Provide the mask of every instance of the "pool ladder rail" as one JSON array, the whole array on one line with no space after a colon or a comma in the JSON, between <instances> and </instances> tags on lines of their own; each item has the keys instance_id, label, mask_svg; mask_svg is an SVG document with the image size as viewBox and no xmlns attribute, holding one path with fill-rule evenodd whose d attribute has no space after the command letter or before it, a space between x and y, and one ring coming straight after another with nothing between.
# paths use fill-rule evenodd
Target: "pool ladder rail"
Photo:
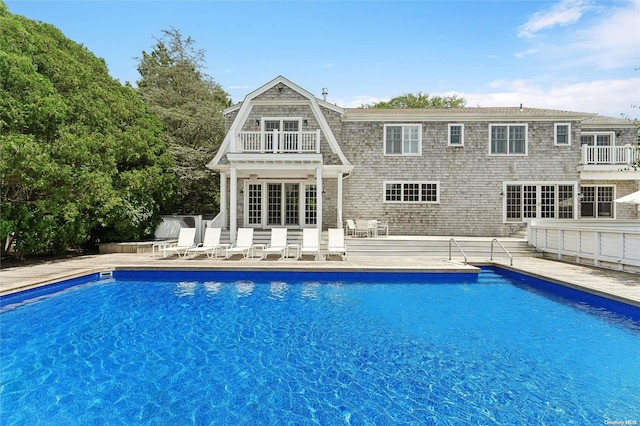
<instances>
[{"instance_id":1,"label":"pool ladder rail","mask_svg":"<svg viewBox=\"0 0 640 426\"><path fill-rule=\"evenodd\" d=\"M468 264L466 255L454 238L449 239L449 261L453 260L452 259L452 243L455 244L455 245L462 255L464 259L464 265Z\"/></svg>"},{"instance_id":2,"label":"pool ladder rail","mask_svg":"<svg viewBox=\"0 0 640 426\"><path fill-rule=\"evenodd\" d=\"M494 242L498 244L509 257L510 259L510 266L513 266L513 257L503 245L495 238L491 240L491 251L490 260L493 261L493 254Z\"/></svg>"},{"instance_id":3,"label":"pool ladder rail","mask_svg":"<svg viewBox=\"0 0 640 426\"><path fill-rule=\"evenodd\" d=\"M510 266L513 266L513 256L509 252L498 239L494 238L491 242L490 261L493 261L494 243L497 243L502 249L506 253L510 260ZM449 239L449 261L453 260L452 259L452 242L464 258L464 265L468 264L467 257L463 250L454 238Z\"/></svg>"}]
</instances>

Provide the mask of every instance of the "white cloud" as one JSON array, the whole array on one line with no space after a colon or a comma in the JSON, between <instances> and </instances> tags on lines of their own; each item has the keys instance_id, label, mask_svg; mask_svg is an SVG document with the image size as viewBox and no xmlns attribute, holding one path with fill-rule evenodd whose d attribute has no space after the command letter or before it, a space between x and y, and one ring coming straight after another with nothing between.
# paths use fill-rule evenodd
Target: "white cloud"
<instances>
[{"instance_id":1,"label":"white cloud","mask_svg":"<svg viewBox=\"0 0 640 426\"><path fill-rule=\"evenodd\" d=\"M640 32L639 28L640 22L640 0L630 0L624 7L611 9L603 20L592 26L576 33L576 42L568 48L584 52L585 61L598 64L604 68L617 68L623 66L640 66Z\"/></svg>"},{"instance_id":2,"label":"white cloud","mask_svg":"<svg viewBox=\"0 0 640 426\"><path fill-rule=\"evenodd\" d=\"M555 4L548 9L534 13L530 19L524 24L519 27L518 36L527 38L534 37L539 32L553 27L570 25L578 21L584 12L589 9L589 2L585 0L563 0Z\"/></svg>"},{"instance_id":3,"label":"white cloud","mask_svg":"<svg viewBox=\"0 0 640 426\"><path fill-rule=\"evenodd\" d=\"M632 118L640 118L640 109L632 107L640 102L639 95L640 77L627 79L616 79L569 83L548 87L544 87L525 80L519 80L507 81L503 80L491 82L490 86L493 90L489 93L464 93L458 94L466 99L468 107L481 106L485 107L494 106L518 106L522 103L526 107L557 109L593 113L613 117L619 117L624 114Z\"/></svg>"},{"instance_id":4,"label":"white cloud","mask_svg":"<svg viewBox=\"0 0 640 426\"><path fill-rule=\"evenodd\" d=\"M230 90L245 90L253 88L253 86L249 85L229 85L227 89Z\"/></svg>"}]
</instances>

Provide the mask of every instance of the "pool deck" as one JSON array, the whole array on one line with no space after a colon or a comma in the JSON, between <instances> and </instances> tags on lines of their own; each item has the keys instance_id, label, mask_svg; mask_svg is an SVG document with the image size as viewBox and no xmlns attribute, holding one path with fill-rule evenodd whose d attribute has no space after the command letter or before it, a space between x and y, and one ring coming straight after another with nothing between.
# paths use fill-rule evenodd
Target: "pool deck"
<instances>
[{"instance_id":1,"label":"pool deck","mask_svg":"<svg viewBox=\"0 0 640 426\"><path fill-rule=\"evenodd\" d=\"M470 265L449 261L440 257L414 256L383 257L379 256L351 256L346 260L333 259L327 260L313 260L241 258L235 259L209 259L205 256L189 259L181 259L176 256L164 259L154 258L147 254L120 253L122 254L98 254L44 262L36 264L0 269L0 296L62 280L97 272L111 271L117 269L128 269L215 270L219 269L266 270L366 271L412 271L427 272L474 273L479 270L474 265L494 265L530 275L634 305L640 307L640 274L628 273L567 263L535 257L519 257L514 259L513 267L509 266L508 258L498 258L491 262L485 259L469 259Z\"/></svg>"}]
</instances>

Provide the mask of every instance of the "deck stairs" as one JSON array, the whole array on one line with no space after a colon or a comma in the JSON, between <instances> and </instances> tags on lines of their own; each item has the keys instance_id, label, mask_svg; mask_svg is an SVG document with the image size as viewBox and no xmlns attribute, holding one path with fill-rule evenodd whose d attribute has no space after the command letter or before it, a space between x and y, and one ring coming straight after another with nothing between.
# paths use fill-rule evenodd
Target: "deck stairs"
<instances>
[{"instance_id":1,"label":"deck stairs","mask_svg":"<svg viewBox=\"0 0 640 426\"><path fill-rule=\"evenodd\" d=\"M399 236L391 235L375 238L356 238L348 236L344 239L350 256L429 256L443 258L448 258L449 252L450 239L454 238L469 260L489 260L491 256L491 249L493 237L461 237L439 236ZM515 237L501 237L497 239L514 258L521 257L542 257L541 253L536 252L535 248L529 246L525 238L517 236ZM254 230L254 244L268 244L270 240L270 230ZM288 230L288 244L301 243L302 239L302 230ZM509 258L500 245L493 243L493 258ZM461 260L462 256L456 246L452 244L452 259ZM327 231L322 233L321 246L321 252L326 251L327 241ZM220 241L229 242L229 230L223 230Z\"/></svg>"}]
</instances>

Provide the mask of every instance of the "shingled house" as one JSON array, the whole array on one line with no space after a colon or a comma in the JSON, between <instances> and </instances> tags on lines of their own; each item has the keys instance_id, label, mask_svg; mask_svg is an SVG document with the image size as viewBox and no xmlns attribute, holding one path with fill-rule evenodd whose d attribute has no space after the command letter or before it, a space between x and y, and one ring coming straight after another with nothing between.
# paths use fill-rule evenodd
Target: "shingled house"
<instances>
[{"instance_id":1,"label":"shingled house","mask_svg":"<svg viewBox=\"0 0 640 426\"><path fill-rule=\"evenodd\" d=\"M265 229L276 227L328 229L343 226L345 219L375 219L388 221L391 234L421 235L508 236L526 227L527 221L533 218L578 219L639 219L638 208L632 205L615 204L615 199L640 189L640 172L628 166L639 158L637 129L631 121L578 112L521 107L486 107L423 109L342 108L319 98L283 77L279 76L246 96L242 102L224 110L227 133L218 153L209 165L221 177L221 211L233 237L238 226Z\"/></svg>"}]
</instances>

